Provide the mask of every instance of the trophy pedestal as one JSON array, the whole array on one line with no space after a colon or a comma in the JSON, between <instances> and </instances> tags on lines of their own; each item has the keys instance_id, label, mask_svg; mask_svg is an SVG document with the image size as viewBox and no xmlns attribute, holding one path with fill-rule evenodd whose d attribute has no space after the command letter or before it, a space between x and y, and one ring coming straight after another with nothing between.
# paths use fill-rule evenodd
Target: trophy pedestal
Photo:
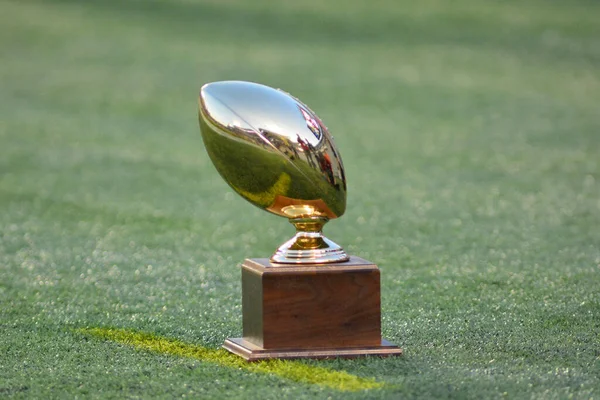
<instances>
[{"instance_id":1,"label":"trophy pedestal","mask_svg":"<svg viewBox=\"0 0 600 400\"><path fill-rule=\"evenodd\" d=\"M370 355L386 356L402 354L402 350L381 338L380 298L380 273L376 265L357 257L352 256L349 261L340 263L303 265L289 264L273 264L267 259L247 259L242 266L243 328L243 338L226 339L223 347L251 362L264 359L323 358L343 357L348 358Z\"/></svg>"}]
</instances>

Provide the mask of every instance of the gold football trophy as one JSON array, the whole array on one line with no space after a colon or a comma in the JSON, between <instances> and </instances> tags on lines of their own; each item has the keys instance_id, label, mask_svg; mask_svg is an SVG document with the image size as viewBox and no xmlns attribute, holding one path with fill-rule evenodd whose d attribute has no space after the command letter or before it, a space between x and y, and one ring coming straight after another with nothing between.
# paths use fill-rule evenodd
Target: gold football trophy
<instances>
[{"instance_id":1,"label":"gold football trophy","mask_svg":"<svg viewBox=\"0 0 600 400\"><path fill-rule=\"evenodd\" d=\"M402 350L381 338L380 297L380 275L377 266L358 257L348 256L340 246L325 237L321 232L326 221L342 216L346 207L346 180L341 157L325 125L307 106L286 92L255 83L236 81L208 83L202 87L199 100L199 121L205 147L218 172L237 193L256 206L289 219L296 229L296 235L278 248L270 258L246 259L242 266L243 337L227 339L223 345L226 349L250 361L272 358L302 358L353 357L365 355L400 355Z\"/></svg>"}]
</instances>

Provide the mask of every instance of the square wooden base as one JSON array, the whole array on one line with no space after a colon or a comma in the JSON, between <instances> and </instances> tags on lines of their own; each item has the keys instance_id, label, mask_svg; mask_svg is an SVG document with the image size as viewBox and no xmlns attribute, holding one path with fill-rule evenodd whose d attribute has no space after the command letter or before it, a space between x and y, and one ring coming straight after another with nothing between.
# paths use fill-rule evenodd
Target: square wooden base
<instances>
[{"instance_id":1,"label":"square wooden base","mask_svg":"<svg viewBox=\"0 0 600 400\"><path fill-rule=\"evenodd\" d=\"M223 347L232 353L240 356L246 360L251 362L269 359L294 359L305 358L318 359L335 358L339 357L344 358L353 358L371 355L381 357L402 355L402 349L392 344L385 340L382 340L380 346L371 346L355 348L306 349L265 349L257 346L241 338L233 338L225 340Z\"/></svg>"},{"instance_id":2,"label":"square wooden base","mask_svg":"<svg viewBox=\"0 0 600 400\"><path fill-rule=\"evenodd\" d=\"M402 350L381 338L380 296L380 272L376 265L357 257L352 257L348 262L314 265L273 264L267 259L246 259L242 266L243 338L228 339L223 347L249 361L272 358L312 358L355 357L367 355L389 356L402 354Z\"/></svg>"}]
</instances>

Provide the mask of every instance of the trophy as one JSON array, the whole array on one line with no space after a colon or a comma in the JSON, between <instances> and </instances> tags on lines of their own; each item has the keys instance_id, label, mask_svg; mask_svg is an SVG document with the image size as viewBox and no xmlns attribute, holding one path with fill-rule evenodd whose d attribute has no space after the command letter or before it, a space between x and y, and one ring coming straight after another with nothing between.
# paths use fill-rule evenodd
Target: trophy
<instances>
[{"instance_id":1,"label":"trophy","mask_svg":"<svg viewBox=\"0 0 600 400\"><path fill-rule=\"evenodd\" d=\"M326 127L310 108L286 92L255 83L236 81L208 83L201 88L199 102L199 121L205 147L216 169L233 190L259 208L289 219L296 229L295 236L280 246L270 258L246 259L242 265L242 293L243 337L227 339L223 347L249 361L274 358L315 358L400 355L403 350L381 338L380 295L380 274L377 266L358 257L347 255L342 247L325 237L322 232L325 223L342 215L346 207L346 180L341 157Z\"/></svg>"}]
</instances>

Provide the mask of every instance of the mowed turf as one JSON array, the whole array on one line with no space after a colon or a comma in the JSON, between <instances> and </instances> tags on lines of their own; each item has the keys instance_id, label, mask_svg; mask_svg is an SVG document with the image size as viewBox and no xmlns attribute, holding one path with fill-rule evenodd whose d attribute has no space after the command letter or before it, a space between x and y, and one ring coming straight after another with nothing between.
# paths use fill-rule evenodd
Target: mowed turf
<instances>
[{"instance_id":1,"label":"mowed turf","mask_svg":"<svg viewBox=\"0 0 600 400\"><path fill-rule=\"evenodd\" d=\"M594 1L304 1L50 1L0 1L0 397L45 398L91 397L324 398L598 398L600 392L600 5ZM218 175L204 151L197 120L197 94L202 83L230 79L256 81L288 91L307 103L329 125L343 158L348 182L347 215L326 225L326 234L352 253L377 263L382 269L383 337L405 348L402 358L294 362L298 366L343 373L374 384L361 391L343 392L319 379L298 379L285 375L190 357L85 332L117 332L124 337L149 338L213 355L225 338L241 334L240 262L247 257L266 257L294 233L287 221L256 209L233 193Z\"/></svg>"}]
</instances>

